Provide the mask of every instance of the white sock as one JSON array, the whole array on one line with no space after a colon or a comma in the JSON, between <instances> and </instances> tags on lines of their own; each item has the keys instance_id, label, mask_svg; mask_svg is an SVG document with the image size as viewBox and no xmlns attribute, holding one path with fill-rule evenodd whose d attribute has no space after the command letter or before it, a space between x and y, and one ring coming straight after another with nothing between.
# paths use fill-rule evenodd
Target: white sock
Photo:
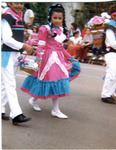
<instances>
[{"instance_id":1,"label":"white sock","mask_svg":"<svg viewBox=\"0 0 116 150\"><path fill-rule=\"evenodd\" d=\"M31 97L29 100L29 102L32 106L34 110L39 111L41 111L41 109L38 105L37 100L37 98Z\"/></svg>"},{"instance_id":2,"label":"white sock","mask_svg":"<svg viewBox=\"0 0 116 150\"><path fill-rule=\"evenodd\" d=\"M33 101L36 101L37 99L38 98L31 97L32 102Z\"/></svg>"}]
</instances>

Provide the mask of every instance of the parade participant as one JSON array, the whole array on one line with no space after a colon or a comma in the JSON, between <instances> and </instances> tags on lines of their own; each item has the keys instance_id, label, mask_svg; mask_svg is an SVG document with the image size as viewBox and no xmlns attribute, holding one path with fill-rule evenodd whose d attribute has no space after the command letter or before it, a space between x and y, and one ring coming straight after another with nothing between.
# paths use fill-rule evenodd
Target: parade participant
<instances>
[{"instance_id":1,"label":"parade participant","mask_svg":"<svg viewBox=\"0 0 116 150\"><path fill-rule=\"evenodd\" d=\"M9 103L10 111L10 116L12 119L13 124L15 125L19 123L25 122L30 120L31 118L24 116L19 104L17 95L16 90L16 81L15 77L18 64L18 58L23 47L27 52L29 54L31 54L33 50L32 47L29 46L23 43L24 31L24 23L22 19L23 15L22 16L22 12L24 5L23 3L14 3L14 2L10 4L10 8L7 9L5 13L2 17L2 28L1 32L2 44L2 57L1 55L2 61L1 75L2 89L1 96L2 100L1 104L2 108L2 119L6 119L5 120L9 119L5 114L5 106L7 102Z\"/></svg>"},{"instance_id":2,"label":"parade participant","mask_svg":"<svg viewBox=\"0 0 116 150\"><path fill-rule=\"evenodd\" d=\"M74 79L79 73L80 71L80 66L79 62L74 59L64 48L62 42L66 39L68 32L65 23L65 11L61 4L55 4L57 5L50 6L49 10L48 21L49 25L44 25L39 28L39 43L37 51L38 52L37 57L41 59L41 53L44 49L44 53L42 56L42 61L40 66L40 70L39 72L27 77L24 82L21 88L21 90L31 95L32 97L29 101L29 103L33 106L34 110L40 111L40 109L38 106L37 102L37 98L44 99L52 98L53 104L53 108L51 112L51 115L59 118L64 118L64 119L68 118L68 116L62 113L60 110L58 102L58 98L70 95L70 80ZM77 64L76 70L77 68L77 72L73 74L74 75L69 74L73 63ZM62 23L62 28L61 26Z\"/></svg>"},{"instance_id":3,"label":"parade participant","mask_svg":"<svg viewBox=\"0 0 116 150\"><path fill-rule=\"evenodd\" d=\"M114 97L113 99L113 95L116 95L116 4L112 5L111 5L109 9L110 10L111 18L112 18L108 25L107 29L106 30L106 40L105 38L106 50L105 58L106 64L106 74L103 87L101 95L101 99L103 102L110 103L114 103L112 104L116 103Z\"/></svg>"}]
</instances>

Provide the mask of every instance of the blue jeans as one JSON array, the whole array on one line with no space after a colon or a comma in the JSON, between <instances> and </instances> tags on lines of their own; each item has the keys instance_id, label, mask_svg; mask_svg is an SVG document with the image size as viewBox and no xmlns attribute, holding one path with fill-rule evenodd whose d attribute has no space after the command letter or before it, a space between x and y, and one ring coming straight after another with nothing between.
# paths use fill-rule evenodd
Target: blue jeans
<instances>
[{"instance_id":1,"label":"blue jeans","mask_svg":"<svg viewBox=\"0 0 116 150\"><path fill-rule=\"evenodd\" d=\"M98 50L98 56L102 56L102 48L101 47L97 47L93 46L92 48L93 52L93 55L96 56L97 55L96 53Z\"/></svg>"}]
</instances>

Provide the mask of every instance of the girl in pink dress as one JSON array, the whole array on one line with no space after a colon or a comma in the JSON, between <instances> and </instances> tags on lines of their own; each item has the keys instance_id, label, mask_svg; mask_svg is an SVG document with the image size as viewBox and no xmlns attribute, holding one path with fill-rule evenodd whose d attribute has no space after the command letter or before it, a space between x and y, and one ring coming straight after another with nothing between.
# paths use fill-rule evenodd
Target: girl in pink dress
<instances>
[{"instance_id":1,"label":"girl in pink dress","mask_svg":"<svg viewBox=\"0 0 116 150\"><path fill-rule=\"evenodd\" d=\"M53 104L53 108L51 112L51 115L59 118L68 118L68 116L67 116L60 111L58 102L58 98L71 95L70 94L70 80L73 80L79 74L80 70L80 63L71 56L64 48L62 43L67 37L68 32L65 23L65 14L64 9L61 4L57 4L55 5L50 7L49 10L48 21L49 25L44 25L40 27L39 32L39 42L37 52L38 52L37 56L40 60L42 56L42 60L41 64L39 63L40 68L39 71L30 76L27 77L24 82L21 88L21 90L31 95L32 97L29 101L29 103L33 106L34 110L38 111L42 110L38 107L37 100L37 98L44 99L52 98ZM43 56L41 53L44 51L44 52Z\"/></svg>"},{"instance_id":2,"label":"girl in pink dress","mask_svg":"<svg viewBox=\"0 0 116 150\"><path fill-rule=\"evenodd\" d=\"M33 30L33 33L31 34L26 42L26 44L30 45L31 47L35 44L38 44L38 39L39 41L38 34L38 27L36 26L34 26L32 30Z\"/></svg>"}]
</instances>

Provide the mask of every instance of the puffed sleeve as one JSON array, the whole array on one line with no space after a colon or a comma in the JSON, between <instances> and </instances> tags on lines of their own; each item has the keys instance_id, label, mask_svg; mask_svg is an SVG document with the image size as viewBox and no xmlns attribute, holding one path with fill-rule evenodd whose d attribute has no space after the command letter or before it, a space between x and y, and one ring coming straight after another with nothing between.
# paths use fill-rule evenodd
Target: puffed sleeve
<instances>
[{"instance_id":1,"label":"puffed sleeve","mask_svg":"<svg viewBox=\"0 0 116 150\"><path fill-rule=\"evenodd\" d=\"M42 26L39 28L38 37L39 35L39 39L37 51L37 55L35 55L39 58L41 58L42 53L45 48L47 37L47 28L44 26Z\"/></svg>"}]
</instances>

